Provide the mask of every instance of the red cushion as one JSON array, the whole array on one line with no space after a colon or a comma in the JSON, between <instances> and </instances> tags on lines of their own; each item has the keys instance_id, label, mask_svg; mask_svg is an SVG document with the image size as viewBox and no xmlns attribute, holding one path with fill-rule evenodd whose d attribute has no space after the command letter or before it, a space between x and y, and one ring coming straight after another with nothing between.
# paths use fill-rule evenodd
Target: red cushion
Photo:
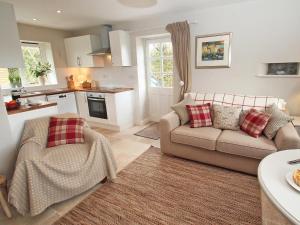
<instances>
[{"instance_id":1,"label":"red cushion","mask_svg":"<svg viewBox=\"0 0 300 225\"><path fill-rule=\"evenodd\" d=\"M206 103L208 104L200 105L186 105L187 110L189 115L190 123L190 127L195 128L199 127L203 127L212 126L212 123L210 111L210 103Z\"/></svg>"},{"instance_id":2,"label":"red cushion","mask_svg":"<svg viewBox=\"0 0 300 225\"><path fill-rule=\"evenodd\" d=\"M271 115L267 114L263 112L258 111L254 109L251 109L246 116L240 128L244 131L251 136L256 138L259 137L266 126Z\"/></svg>"},{"instance_id":3,"label":"red cushion","mask_svg":"<svg viewBox=\"0 0 300 225\"><path fill-rule=\"evenodd\" d=\"M61 118L51 117L50 119L48 133L48 141L47 146L48 148L53 147L59 145L69 144L82 143L84 142L83 128L84 126L84 119L80 118Z\"/></svg>"}]
</instances>

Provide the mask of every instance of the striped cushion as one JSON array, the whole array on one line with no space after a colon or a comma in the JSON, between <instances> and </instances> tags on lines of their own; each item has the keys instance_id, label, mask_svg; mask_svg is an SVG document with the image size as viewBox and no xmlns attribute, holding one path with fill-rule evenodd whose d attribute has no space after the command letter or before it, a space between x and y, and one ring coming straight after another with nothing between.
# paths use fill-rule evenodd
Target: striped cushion
<instances>
[{"instance_id":1,"label":"striped cushion","mask_svg":"<svg viewBox=\"0 0 300 225\"><path fill-rule=\"evenodd\" d=\"M293 118L288 115L280 110L278 108L274 103L268 110L267 108L267 113L271 114L271 116L266 127L263 132L266 137L270 139L273 139L276 135L278 130L285 125L293 120Z\"/></svg>"},{"instance_id":2,"label":"striped cushion","mask_svg":"<svg viewBox=\"0 0 300 225\"><path fill-rule=\"evenodd\" d=\"M212 105L217 104L221 105L230 106L242 107L242 110L246 110L249 109L254 108L261 111L265 111L273 104L275 104L280 110L284 110L285 108L286 102L282 99L274 97L268 96L253 96L233 94L220 93L187 93L186 96L188 96L195 100L195 104L202 104L209 103Z\"/></svg>"}]
</instances>

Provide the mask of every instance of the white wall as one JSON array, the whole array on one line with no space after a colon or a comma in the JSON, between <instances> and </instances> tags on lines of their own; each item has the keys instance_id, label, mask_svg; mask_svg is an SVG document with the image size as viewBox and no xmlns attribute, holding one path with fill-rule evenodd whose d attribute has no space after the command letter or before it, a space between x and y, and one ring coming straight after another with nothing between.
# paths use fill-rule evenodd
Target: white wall
<instances>
[{"instance_id":1,"label":"white wall","mask_svg":"<svg viewBox=\"0 0 300 225\"><path fill-rule=\"evenodd\" d=\"M21 49L21 46L19 42L19 36L14 12L13 5L4 2L0 2L0 28L1 32L0 39L0 67L5 68L20 67L24 66Z\"/></svg>"},{"instance_id":2,"label":"white wall","mask_svg":"<svg viewBox=\"0 0 300 225\"><path fill-rule=\"evenodd\" d=\"M288 108L292 114L300 114L300 78L262 78L256 77L260 63L266 62L291 61L296 61L300 62L300 23L300 13L299 15L300 4L299 0L253 0L229 5L198 10L182 13L167 14L133 22L129 22L116 25L113 29L126 29L131 31L134 39L137 34L142 35L156 33L160 29L162 30L168 23L185 20L196 21L199 23L191 26L192 56L192 89L203 92L218 92L239 93L255 95L271 95L281 97L288 101ZM194 60L195 48L194 44L196 35L202 35L221 32L233 32L232 49L232 63L231 68L219 69L194 69Z\"/></svg>"},{"instance_id":3,"label":"white wall","mask_svg":"<svg viewBox=\"0 0 300 225\"><path fill-rule=\"evenodd\" d=\"M0 174L4 174L8 176L10 176L14 164L15 158L16 146L14 141L9 123L7 114L5 106L1 94L0 95L0 146ZM0 90L1 92L1 87Z\"/></svg>"},{"instance_id":4,"label":"white wall","mask_svg":"<svg viewBox=\"0 0 300 225\"><path fill-rule=\"evenodd\" d=\"M11 4L0 2L0 28L1 32L0 39L0 67L20 67L24 66L22 57L21 48L19 41L19 37L16 23L15 18L13 7ZM14 154L11 153L15 151L15 145L10 127L6 110L1 92L1 85L0 88L0 174L9 175L13 165L14 159Z\"/></svg>"}]
</instances>

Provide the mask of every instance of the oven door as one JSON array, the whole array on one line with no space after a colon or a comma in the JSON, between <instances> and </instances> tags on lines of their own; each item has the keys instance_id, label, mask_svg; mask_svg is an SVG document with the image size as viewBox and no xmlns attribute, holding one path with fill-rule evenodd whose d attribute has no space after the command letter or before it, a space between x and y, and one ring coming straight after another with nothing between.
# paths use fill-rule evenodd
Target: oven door
<instances>
[{"instance_id":1,"label":"oven door","mask_svg":"<svg viewBox=\"0 0 300 225\"><path fill-rule=\"evenodd\" d=\"M100 118L102 119L106 119L108 118L107 115L106 103L104 98L98 98L88 97L87 100L88 98L89 115L92 117Z\"/></svg>"}]
</instances>

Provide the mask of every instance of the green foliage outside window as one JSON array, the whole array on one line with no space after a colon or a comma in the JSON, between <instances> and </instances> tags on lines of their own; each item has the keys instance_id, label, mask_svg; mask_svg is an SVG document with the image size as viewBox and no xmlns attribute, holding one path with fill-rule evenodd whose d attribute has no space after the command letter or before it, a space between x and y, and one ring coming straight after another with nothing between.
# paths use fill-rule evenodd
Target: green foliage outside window
<instances>
[{"instance_id":1,"label":"green foliage outside window","mask_svg":"<svg viewBox=\"0 0 300 225\"><path fill-rule=\"evenodd\" d=\"M41 63L41 56L39 47L35 46L22 46L22 49L25 66L25 70L24 74L25 78L26 81L31 84L34 84L38 83L37 77L32 74L32 70L31 69L37 66L40 61Z\"/></svg>"},{"instance_id":2,"label":"green foliage outside window","mask_svg":"<svg viewBox=\"0 0 300 225\"><path fill-rule=\"evenodd\" d=\"M12 88L20 87L22 86L21 79L20 75L19 70L18 68L8 68L8 78L10 82Z\"/></svg>"},{"instance_id":3,"label":"green foliage outside window","mask_svg":"<svg viewBox=\"0 0 300 225\"><path fill-rule=\"evenodd\" d=\"M153 43L149 44L149 65L151 80L151 85L155 87L172 87L173 85L173 51L171 42L161 42L163 43L157 42L159 43Z\"/></svg>"}]
</instances>

